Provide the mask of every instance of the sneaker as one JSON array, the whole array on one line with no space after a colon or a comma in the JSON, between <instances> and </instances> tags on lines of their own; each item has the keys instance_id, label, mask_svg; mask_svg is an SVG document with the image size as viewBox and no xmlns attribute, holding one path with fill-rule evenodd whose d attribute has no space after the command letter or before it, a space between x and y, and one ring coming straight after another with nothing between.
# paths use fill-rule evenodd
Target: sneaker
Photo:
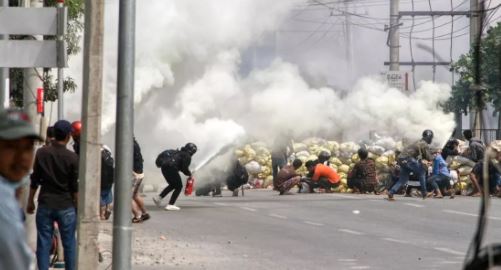
<instances>
[{"instance_id":1,"label":"sneaker","mask_svg":"<svg viewBox=\"0 0 501 270\"><path fill-rule=\"evenodd\" d=\"M388 199L387 197L388 201L395 201L395 199L393 195L394 194L388 193Z\"/></svg>"},{"instance_id":2,"label":"sneaker","mask_svg":"<svg viewBox=\"0 0 501 270\"><path fill-rule=\"evenodd\" d=\"M153 197L152 199L156 206L160 208L161 206L161 204L162 198L158 196Z\"/></svg>"},{"instance_id":3,"label":"sneaker","mask_svg":"<svg viewBox=\"0 0 501 270\"><path fill-rule=\"evenodd\" d=\"M180 209L180 208L174 205L169 204L163 209L170 211L179 211Z\"/></svg>"}]
</instances>

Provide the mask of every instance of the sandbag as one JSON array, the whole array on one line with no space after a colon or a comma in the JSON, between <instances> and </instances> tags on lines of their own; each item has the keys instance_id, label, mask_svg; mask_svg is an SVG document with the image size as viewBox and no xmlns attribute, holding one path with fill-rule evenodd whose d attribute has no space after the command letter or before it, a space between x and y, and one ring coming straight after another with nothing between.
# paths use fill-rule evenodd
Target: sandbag
<instances>
[{"instance_id":1,"label":"sandbag","mask_svg":"<svg viewBox=\"0 0 501 270\"><path fill-rule=\"evenodd\" d=\"M261 166L258 162L254 161L251 161L246 164L245 163L245 167L248 173L251 174L257 174L261 172Z\"/></svg>"}]
</instances>

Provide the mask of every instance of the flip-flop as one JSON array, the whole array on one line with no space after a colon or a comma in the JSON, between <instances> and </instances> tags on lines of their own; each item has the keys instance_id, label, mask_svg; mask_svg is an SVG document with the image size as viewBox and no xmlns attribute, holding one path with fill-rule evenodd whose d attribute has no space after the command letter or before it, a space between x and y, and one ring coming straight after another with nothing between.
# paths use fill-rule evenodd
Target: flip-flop
<instances>
[{"instance_id":1,"label":"flip-flop","mask_svg":"<svg viewBox=\"0 0 501 270\"><path fill-rule=\"evenodd\" d=\"M132 217L132 223L142 223L143 220L139 218L134 217L133 219Z\"/></svg>"}]
</instances>

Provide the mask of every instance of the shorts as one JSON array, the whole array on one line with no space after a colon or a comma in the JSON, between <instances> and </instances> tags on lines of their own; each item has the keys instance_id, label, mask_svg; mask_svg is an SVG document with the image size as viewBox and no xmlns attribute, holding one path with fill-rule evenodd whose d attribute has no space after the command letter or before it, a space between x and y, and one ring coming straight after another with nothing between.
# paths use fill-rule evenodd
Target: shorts
<instances>
[{"instance_id":1,"label":"shorts","mask_svg":"<svg viewBox=\"0 0 501 270\"><path fill-rule=\"evenodd\" d=\"M134 172L133 171L133 175L132 192L132 197L135 197L137 194L144 178L144 173L138 174Z\"/></svg>"},{"instance_id":2,"label":"shorts","mask_svg":"<svg viewBox=\"0 0 501 270\"><path fill-rule=\"evenodd\" d=\"M111 204L113 200L113 196L112 189L111 186L109 189L105 189L101 190L100 197L100 206L105 206Z\"/></svg>"}]
</instances>

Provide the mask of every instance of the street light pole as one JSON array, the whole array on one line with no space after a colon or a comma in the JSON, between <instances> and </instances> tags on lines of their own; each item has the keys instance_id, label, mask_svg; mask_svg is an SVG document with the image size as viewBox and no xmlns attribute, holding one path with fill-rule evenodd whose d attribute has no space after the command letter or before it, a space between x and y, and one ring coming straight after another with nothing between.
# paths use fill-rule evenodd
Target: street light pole
<instances>
[{"instance_id":1,"label":"street light pole","mask_svg":"<svg viewBox=\"0 0 501 270\"><path fill-rule=\"evenodd\" d=\"M0 68L0 108L7 108L9 105L9 87L10 89L9 82L9 68ZM1 7L9 7L9 3L8 0L1 0L0 5L1 3ZM3 40L7 40L9 39L9 35L0 35L0 39Z\"/></svg>"},{"instance_id":2,"label":"street light pole","mask_svg":"<svg viewBox=\"0 0 501 270\"><path fill-rule=\"evenodd\" d=\"M119 9L119 27L118 50L117 98L116 131L116 149L117 153L116 166L116 179L126 180L132 178L133 146L133 125L134 79L135 57L135 0L120 0ZM113 253L112 257L113 263L112 270L127 270L131 269L131 245L132 227L130 215L131 213L131 204L130 200L131 188L130 181L117 181L115 184L115 204L113 224Z\"/></svg>"}]
</instances>

